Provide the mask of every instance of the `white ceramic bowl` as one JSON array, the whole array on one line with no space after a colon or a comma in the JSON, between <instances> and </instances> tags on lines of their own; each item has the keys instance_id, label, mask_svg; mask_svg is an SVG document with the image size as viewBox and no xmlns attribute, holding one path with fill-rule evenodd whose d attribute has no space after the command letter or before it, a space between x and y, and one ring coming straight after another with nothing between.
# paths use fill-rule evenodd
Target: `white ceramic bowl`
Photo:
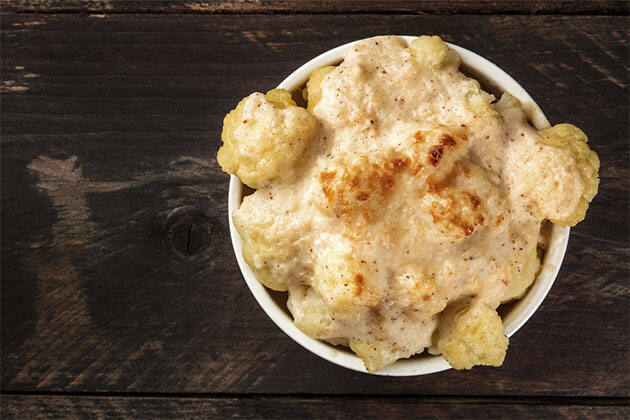
<instances>
[{"instance_id":1,"label":"white ceramic bowl","mask_svg":"<svg viewBox=\"0 0 630 420\"><path fill-rule=\"evenodd\" d=\"M238 263L246 282L257 301L269 317L290 337L305 348L328 361L353 370L367 373L361 360L349 350L344 350L306 335L294 325L290 313L273 298L269 290L257 281L252 270L245 262L242 255L242 241L233 223L232 213L241 203L243 196L243 185L237 177L232 175L230 181L228 202L229 224L232 241ZM563 259L567 245L570 229L553 225L550 246L545 255L541 271L537 279L524 297L512 305L503 318L507 337L511 336L528 320L540 305L550 289L556 277ZM538 129L549 127L549 122L531 97L517 82L501 69L486 59L466 49L452 44L447 44L458 52L462 59L462 66L467 73L503 92L508 92L520 100L532 124ZM295 71L279 84L278 88L294 91L304 85L312 71L322 66L338 64L356 41L330 50L311 60ZM375 373L379 375L406 376L429 374L449 369L450 365L440 356L419 356L409 359L401 360ZM416 38L411 36L400 36L408 42Z\"/></svg>"}]
</instances>

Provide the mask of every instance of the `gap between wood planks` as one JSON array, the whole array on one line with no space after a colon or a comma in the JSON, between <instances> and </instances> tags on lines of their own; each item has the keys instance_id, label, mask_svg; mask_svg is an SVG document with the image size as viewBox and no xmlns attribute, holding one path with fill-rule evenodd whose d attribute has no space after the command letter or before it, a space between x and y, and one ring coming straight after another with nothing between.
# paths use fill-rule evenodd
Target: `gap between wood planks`
<instances>
[{"instance_id":1,"label":"gap between wood planks","mask_svg":"<svg viewBox=\"0 0 630 420\"><path fill-rule=\"evenodd\" d=\"M185 2L173 0L48 0L44 1L28 0L4 0L4 11L47 13L142 13L165 14L349 14L479 14L527 15L536 14L597 15L628 15L630 11L630 3L625 0L524 0L520 1L506 0L394 0L387 2L380 0L357 0L349 2L338 2L327 0L302 1L298 0L239 0L189 1Z\"/></svg>"},{"instance_id":2,"label":"gap between wood planks","mask_svg":"<svg viewBox=\"0 0 630 420\"><path fill-rule=\"evenodd\" d=\"M213 400L228 400L232 399L247 400L275 400L288 399L308 401L331 400L389 400L393 395L345 394L303 394L299 393L291 394L277 394L259 393L251 394L229 393L166 393L144 392L73 392L51 391L1 391L0 396L28 396L53 397L125 398L166 399ZM630 406L630 397L590 397L568 396L470 396L460 395L428 396L409 396L395 395L397 402L404 403L449 404L504 404L566 406Z\"/></svg>"}]
</instances>

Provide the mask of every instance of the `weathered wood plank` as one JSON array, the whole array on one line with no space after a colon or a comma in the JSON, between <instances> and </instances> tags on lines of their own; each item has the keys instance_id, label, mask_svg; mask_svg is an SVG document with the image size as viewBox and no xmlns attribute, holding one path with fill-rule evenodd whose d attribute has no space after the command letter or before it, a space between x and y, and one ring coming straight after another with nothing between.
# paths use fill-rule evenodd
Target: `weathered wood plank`
<instances>
[{"instance_id":1,"label":"weathered wood plank","mask_svg":"<svg viewBox=\"0 0 630 420\"><path fill-rule=\"evenodd\" d=\"M173 419L186 418L214 418L218 419L233 418L366 418L379 419L406 418L429 419L443 418L456 419L487 418L512 419L516 418L549 419L563 418L567 419L584 418L628 418L630 411L627 402L595 401L556 402L532 401L489 400L453 398L443 399L415 397L389 398L351 396L327 398L291 396L198 397L176 398L163 397L75 396L38 396L2 395L1 416L6 419L87 418L131 418Z\"/></svg>"},{"instance_id":2,"label":"weathered wood plank","mask_svg":"<svg viewBox=\"0 0 630 420\"><path fill-rule=\"evenodd\" d=\"M1 214L2 388L7 390L314 393L627 396L629 388L629 239L628 41L626 17L325 15L270 16L258 15L113 15L109 16L23 14L2 16ZM537 313L512 340L503 369L481 368L468 372L447 372L420 378L376 378L341 369L306 352L275 327L254 301L238 271L227 232L226 200L228 178L218 169L215 159L223 115L241 98L255 90L268 90L309 58L341 43L375 34L431 32L486 56L510 73L533 95L552 122L573 121L587 132L602 161L600 191L585 221L573 230L567 256L556 284ZM209 239L199 252L188 255L187 222L204 227ZM178 243L179 254L168 247Z\"/></svg>"},{"instance_id":3,"label":"weathered wood plank","mask_svg":"<svg viewBox=\"0 0 630 420\"><path fill-rule=\"evenodd\" d=\"M348 1L326 0L214 0L207 1L152 0L6 0L8 9L21 12L50 12L55 13L68 12L107 13L292 13L408 13L412 14L427 13L452 14L456 13L469 14L495 14L499 13L512 14L628 14L630 7L625 0L442 0L352 0Z\"/></svg>"}]
</instances>

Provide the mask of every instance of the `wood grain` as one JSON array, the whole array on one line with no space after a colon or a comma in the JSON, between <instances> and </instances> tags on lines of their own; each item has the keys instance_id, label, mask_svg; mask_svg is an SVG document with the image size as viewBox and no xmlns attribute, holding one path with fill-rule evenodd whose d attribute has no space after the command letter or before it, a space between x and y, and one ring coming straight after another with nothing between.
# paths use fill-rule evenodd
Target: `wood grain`
<instances>
[{"instance_id":1,"label":"wood grain","mask_svg":"<svg viewBox=\"0 0 630 420\"><path fill-rule=\"evenodd\" d=\"M524 418L554 419L599 418L627 418L630 414L629 405L617 405L620 401L578 401L574 404L566 403L534 401L487 400L454 398L443 399L407 397L403 398L361 397L352 396L328 398L295 396L250 396L215 398L194 398L95 396L31 396L5 395L2 399L1 407L3 418L10 419L27 417L31 419L64 418L141 418L164 419L195 418L286 418L289 412L302 419L319 418L350 418L387 419L400 418L433 419L443 418L454 419L489 418L505 419Z\"/></svg>"},{"instance_id":2,"label":"wood grain","mask_svg":"<svg viewBox=\"0 0 630 420\"><path fill-rule=\"evenodd\" d=\"M2 389L6 391L177 392L304 394L579 396L628 397L630 387L629 318L629 224L628 17L535 16L317 15L146 15L26 14L2 16L1 221ZM511 74L531 93L553 123L573 121L587 132L602 162L600 191L583 223L573 229L565 263L549 296L530 321L511 340L505 367L443 373L417 378L378 378L349 371L317 358L284 335L264 314L249 292L236 265L227 230L227 178L214 161L223 117L245 94L270 89L305 61L343 42L378 34L430 32L484 55ZM186 232L192 219L206 236L203 247L195 248ZM175 225L173 240L180 252L175 252L164 235ZM58 410L79 410L71 400L61 401Z\"/></svg>"},{"instance_id":3,"label":"wood grain","mask_svg":"<svg viewBox=\"0 0 630 420\"><path fill-rule=\"evenodd\" d=\"M452 0L447 1L439 0L349 0L344 1L332 0L216 0L209 1L152 0L6 0L8 10L23 12L35 12L60 13L77 12L100 13L232 13L307 13L311 14L350 13L406 13L415 14L428 13L451 14L455 13L468 14L586 14L590 15L605 14L628 14L630 10L629 2L622 0Z\"/></svg>"}]
</instances>

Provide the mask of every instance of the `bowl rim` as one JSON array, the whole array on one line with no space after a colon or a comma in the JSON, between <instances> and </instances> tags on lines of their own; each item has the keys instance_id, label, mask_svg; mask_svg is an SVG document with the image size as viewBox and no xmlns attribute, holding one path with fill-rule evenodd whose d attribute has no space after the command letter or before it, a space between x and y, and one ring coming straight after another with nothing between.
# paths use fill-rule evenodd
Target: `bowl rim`
<instances>
[{"instance_id":1,"label":"bowl rim","mask_svg":"<svg viewBox=\"0 0 630 420\"><path fill-rule=\"evenodd\" d=\"M303 347L318 356L340 366L363 373L368 373L359 357L349 351L342 350L323 341L309 337L297 328L288 314L270 294L268 289L259 282L251 269L244 260L242 254L242 240L234 225L232 215L241 203L243 196L243 185L237 176L231 175L228 196L228 214L230 234L234 251L239 267L248 287L263 310L282 331ZM549 247L545 254L540 273L523 298L514 302L513 306L503 319L506 334L509 338L524 325L538 308L548 293L556 278L565 255L570 231L570 227L562 227L554 224L552 228ZM496 65L483 57L469 50L451 43L446 43L449 47L457 51L467 69L491 82L503 92L508 92L520 100L533 126L539 130L551 126L540 108L522 86ZM416 376L439 372L452 368L442 356L426 355L418 358L402 359L372 374L387 376ZM304 64L282 81L277 87L293 91L305 83L314 69L327 65L335 65L342 61L346 51L355 44L370 37L344 44L323 53ZM397 35L408 43L418 36Z\"/></svg>"}]
</instances>

